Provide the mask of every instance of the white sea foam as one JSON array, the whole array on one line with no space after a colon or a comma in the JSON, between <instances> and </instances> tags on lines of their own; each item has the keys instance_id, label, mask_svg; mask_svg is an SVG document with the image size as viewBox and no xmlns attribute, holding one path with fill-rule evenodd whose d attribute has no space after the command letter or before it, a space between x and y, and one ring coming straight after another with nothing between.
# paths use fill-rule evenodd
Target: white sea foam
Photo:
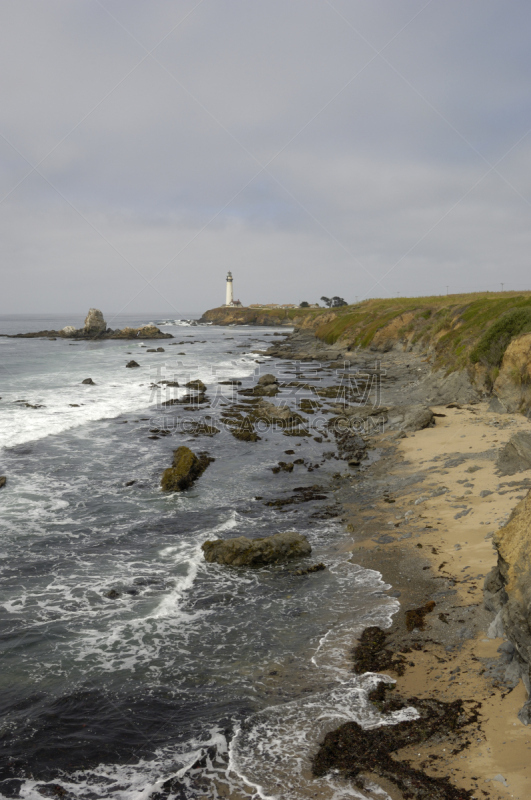
<instances>
[{"instance_id":1,"label":"white sea foam","mask_svg":"<svg viewBox=\"0 0 531 800\"><path fill-rule=\"evenodd\" d=\"M342 798L364 798L350 783L340 783L332 776L316 779L312 777L310 759L325 735L347 721L354 721L366 729L417 719L420 714L411 706L383 717L368 699L368 694L379 682L394 683L388 676L366 673L365 675L350 679L331 691L318 694L278 706L271 707L253 716L242 725L231 743L229 768L254 788L260 798L264 800L301 800L316 792L324 800L338 800Z\"/></svg>"}]
</instances>

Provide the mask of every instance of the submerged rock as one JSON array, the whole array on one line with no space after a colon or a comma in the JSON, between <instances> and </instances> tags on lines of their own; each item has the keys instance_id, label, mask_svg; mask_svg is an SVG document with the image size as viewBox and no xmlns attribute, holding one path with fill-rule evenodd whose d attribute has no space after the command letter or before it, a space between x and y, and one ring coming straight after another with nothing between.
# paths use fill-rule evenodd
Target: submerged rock
<instances>
[{"instance_id":1,"label":"submerged rock","mask_svg":"<svg viewBox=\"0 0 531 800\"><path fill-rule=\"evenodd\" d=\"M311 553L311 547L306 537L296 532L282 532L265 538L251 539L244 536L226 540L220 539L213 541L206 541L202 547L206 561L227 565L240 566L258 567L298 557L306 556Z\"/></svg>"},{"instance_id":2,"label":"submerged rock","mask_svg":"<svg viewBox=\"0 0 531 800\"><path fill-rule=\"evenodd\" d=\"M172 491L170 492L182 491L190 487L203 473L208 466L214 459L203 453L196 455L186 446L181 446L174 451L173 463L171 467L165 470L162 476L161 482L161 486L164 491Z\"/></svg>"}]
</instances>

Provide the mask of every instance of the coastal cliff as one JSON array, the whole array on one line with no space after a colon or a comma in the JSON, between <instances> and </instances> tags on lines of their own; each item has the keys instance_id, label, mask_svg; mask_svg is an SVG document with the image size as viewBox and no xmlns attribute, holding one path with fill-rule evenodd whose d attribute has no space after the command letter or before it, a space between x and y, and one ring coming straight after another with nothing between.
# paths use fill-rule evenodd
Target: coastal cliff
<instances>
[{"instance_id":1,"label":"coastal cliff","mask_svg":"<svg viewBox=\"0 0 531 800\"><path fill-rule=\"evenodd\" d=\"M531 292L486 293L411 298L371 299L358 304L333 308L259 309L222 307L205 312L201 321L222 325L252 325L293 326L296 330L312 334L317 340L341 353L363 349L376 353L386 353L392 351L422 353L435 372L447 376L452 373L463 373L481 395L496 397L499 411L519 411L526 414L531 411L531 374L529 357L531 352Z\"/></svg>"},{"instance_id":2,"label":"coastal cliff","mask_svg":"<svg viewBox=\"0 0 531 800\"><path fill-rule=\"evenodd\" d=\"M527 496L518 503L507 524L498 531L494 538L494 543L498 557L497 563L485 580L485 605L487 609L497 613L493 626L493 633L497 635L504 633L512 647L511 653L516 673L520 675L529 695L531 691L530 671L531 663L531 499L529 491ZM527 726L531 721L531 699L528 698L518 716Z\"/></svg>"},{"instance_id":3,"label":"coastal cliff","mask_svg":"<svg viewBox=\"0 0 531 800\"><path fill-rule=\"evenodd\" d=\"M318 314L320 310L312 309L279 309L237 307L220 307L206 311L200 319L200 323L212 323L218 325L246 325L269 326L281 326L298 327L303 324L308 316Z\"/></svg>"}]
</instances>

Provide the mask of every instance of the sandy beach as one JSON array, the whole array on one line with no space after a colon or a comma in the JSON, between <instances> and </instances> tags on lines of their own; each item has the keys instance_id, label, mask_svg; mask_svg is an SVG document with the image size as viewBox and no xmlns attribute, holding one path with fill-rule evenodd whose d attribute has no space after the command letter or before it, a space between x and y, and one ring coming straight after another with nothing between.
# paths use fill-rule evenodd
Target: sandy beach
<instances>
[{"instance_id":1,"label":"sandy beach","mask_svg":"<svg viewBox=\"0 0 531 800\"><path fill-rule=\"evenodd\" d=\"M520 415L499 415L488 411L486 402L455 407L432 407L436 415L436 425L398 439L395 434L384 433L379 440L383 457L368 469L362 485L372 484L374 494L369 505L357 497L346 501L349 528L355 533L351 547L354 561L379 570L400 596L401 607L391 628L390 641L395 651L410 650L404 675L388 674L397 679L397 690L403 697L432 698L448 702L460 699L480 704L477 722L465 728L458 739L408 747L393 754L433 777L447 776L453 785L473 792L473 797L527 799L531 785L531 730L516 717L527 696L521 681L513 687L503 651L504 640L488 633L494 615L483 609L483 579L497 561L492 538L531 485L528 471L503 479L497 474L496 455L514 432L529 429L529 421ZM404 612L434 601L435 607L424 616L424 630L407 631ZM403 798L394 785L384 785L393 800Z\"/></svg>"}]
</instances>

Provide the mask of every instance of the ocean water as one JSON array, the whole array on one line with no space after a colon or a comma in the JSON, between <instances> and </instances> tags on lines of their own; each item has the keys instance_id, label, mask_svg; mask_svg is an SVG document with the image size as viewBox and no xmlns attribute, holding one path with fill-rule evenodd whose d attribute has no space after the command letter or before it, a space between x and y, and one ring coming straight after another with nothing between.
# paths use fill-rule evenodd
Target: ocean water
<instances>
[{"instance_id":1,"label":"ocean water","mask_svg":"<svg viewBox=\"0 0 531 800\"><path fill-rule=\"evenodd\" d=\"M352 676L346 654L357 632L369 624L387 625L398 604L383 594L381 575L350 562L341 547L346 535L337 519L322 511L334 498L275 509L264 504L299 486L324 485L339 465L331 456L332 442L284 436L281 431L265 431L259 443L239 442L219 424L219 413L236 391L217 382L231 377L250 387L260 373L275 372L285 379L299 368L252 352L264 348L278 331L261 328L215 328L151 313L114 319L112 328L156 322L174 340L82 342L0 338L0 474L8 477L0 496L0 797L119 798L125 800L177 798L361 798L360 791L331 777L313 780L309 760L325 732L349 718L371 727L416 714L411 708L395 719L382 719L366 699L377 676ZM208 539L232 536L265 536L286 529L307 534L314 552L297 567L325 561L327 570L306 576L293 576L293 564L255 570L231 569L203 562L201 544ZM166 495L160 489L160 477L180 443L208 453L216 459L188 493ZM0 317L0 334L83 325L83 318L69 317ZM186 394L181 385L198 377L208 386L209 406L196 412L162 402ZM205 417L222 430L216 437L192 437L186 421ZM290 474L270 472L288 448L306 461ZM180 388L162 386L160 380L178 380ZM137 370L124 368L131 358L141 364ZM162 426L170 435L149 439ZM146 353L159 345L164 353ZM89 376L95 386L81 384Z\"/></svg>"}]
</instances>

